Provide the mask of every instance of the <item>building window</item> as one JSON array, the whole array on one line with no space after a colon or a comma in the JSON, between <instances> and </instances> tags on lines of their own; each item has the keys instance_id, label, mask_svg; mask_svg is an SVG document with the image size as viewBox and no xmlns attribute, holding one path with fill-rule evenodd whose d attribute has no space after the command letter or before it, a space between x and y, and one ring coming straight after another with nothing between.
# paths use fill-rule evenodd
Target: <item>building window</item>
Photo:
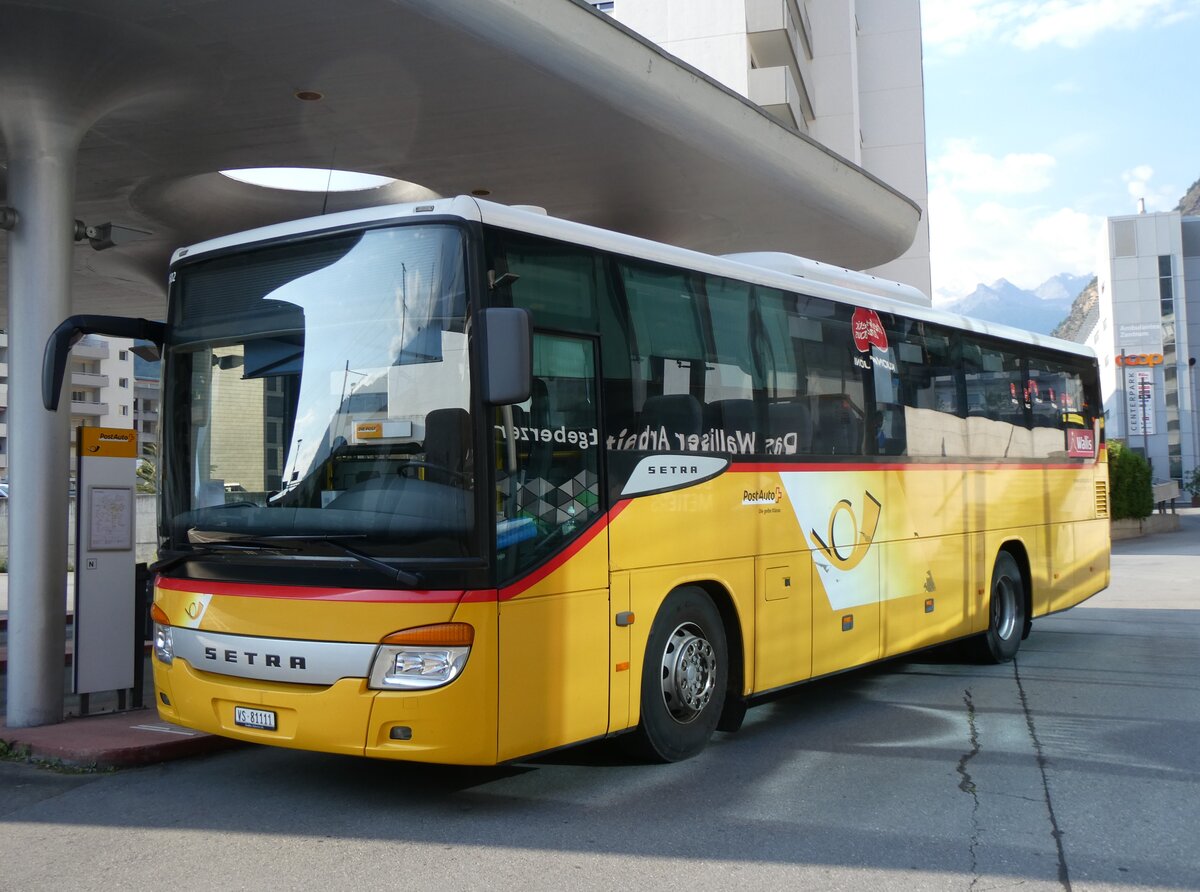
<instances>
[{"instance_id":1,"label":"building window","mask_svg":"<svg viewBox=\"0 0 1200 892\"><path fill-rule=\"evenodd\" d=\"M120 361L128 361L128 351L122 350L118 352L118 356Z\"/></svg>"},{"instance_id":2,"label":"building window","mask_svg":"<svg viewBox=\"0 0 1200 892\"><path fill-rule=\"evenodd\" d=\"M1129 220L1113 221L1112 226L1112 231L1114 247L1114 257L1129 257L1136 256L1137 252L1136 226L1135 221Z\"/></svg>"},{"instance_id":3,"label":"building window","mask_svg":"<svg viewBox=\"0 0 1200 892\"><path fill-rule=\"evenodd\" d=\"M1167 317L1173 315L1173 294L1172 261L1171 255L1161 255L1158 257L1159 275L1160 307L1162 316Z\"/></svg>"},{"instance_id":4,"label":"building window","mask_svg":"<svg viewBox=\"0 0 1200 892\"><path fill-rule=\"evenodd\" d=\"M121 410L120 414L123 416L128 416L130 407L126 405L122 405L120 408Z\"/></svg>"},{"instance_id":5,"label":"building window","mask_svg":"<svg viewBox=\"0 0 1200 892\"><path fill-rule=\"evenodd\" d=\"M119 378L118 383L119 387L128 389L129 385L129 378Z\"/></svg>"}]
</instances>

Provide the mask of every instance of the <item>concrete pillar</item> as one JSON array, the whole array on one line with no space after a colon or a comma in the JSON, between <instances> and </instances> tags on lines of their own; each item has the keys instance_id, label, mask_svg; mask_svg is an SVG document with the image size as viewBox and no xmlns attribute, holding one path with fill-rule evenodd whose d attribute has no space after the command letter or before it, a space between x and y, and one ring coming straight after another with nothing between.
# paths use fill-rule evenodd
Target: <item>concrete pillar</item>
<instances>
[{"instance_id":1,"label":"concrete pillar","mask_svg":"<svg viewBox=\"0 0 1200 892\"><path fill-rule=\"evenodd\" d=\"M7 726L28 727L61 722L63 705L67 548L66 513L69 461L69 400L63 400L57 413L46 412L41 403L40 378L44 346L51 331L70 314L70 284L72 264L74 175L79 139L78 127L30 116L27 127L9 118L3 131L8 151L6 204L17 211L19 221L8 236L9 363L9 601L7 699Z\"/></svg>"}]
</instances>

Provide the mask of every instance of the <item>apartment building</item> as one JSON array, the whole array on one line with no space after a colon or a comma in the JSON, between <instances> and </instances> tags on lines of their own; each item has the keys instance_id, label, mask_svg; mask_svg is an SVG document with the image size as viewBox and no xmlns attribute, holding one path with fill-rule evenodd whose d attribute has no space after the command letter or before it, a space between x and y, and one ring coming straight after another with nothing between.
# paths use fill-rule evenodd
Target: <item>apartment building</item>
<instances>
[{"instance_id":1,"label":"apartment building","mask_svg":"<svg viewBox=\"0 0 1200 892\"><path fill-rule=\"evenodd\" d=\"M125 339L110 339L88 335L73 347L68 368L68 380L64 387L69 390L71 428L97 426L119 428L134 428L133 409L135 393L132 341ZM8 479L8 334L0 330L0 479ZM72 448L71 468L74 468L74 452Z\"/></svg>"},{"instance_id":2,"label":"apartment building","mask_svg":"<svg viewBox=\"0 0 1200 892\"><path fill-rule=\"evenodd\" d=\"M931 295L920 0L601 0L592 5L759 106L788 127L806 135L858 165L919 204L923 216L912 246L898 259L868 272L917 287L925 296Z\"/></svg>"}]
</instances>

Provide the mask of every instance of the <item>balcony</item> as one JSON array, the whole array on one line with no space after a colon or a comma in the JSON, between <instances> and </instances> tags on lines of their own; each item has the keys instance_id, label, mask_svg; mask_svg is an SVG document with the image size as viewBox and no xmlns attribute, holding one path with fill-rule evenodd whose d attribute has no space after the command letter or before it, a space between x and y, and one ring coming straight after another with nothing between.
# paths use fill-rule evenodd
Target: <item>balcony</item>
<instances>
[{"instance_id":1,"label":"balcony","mask_svg":"<svg viewBox=\"0 0 1200 892\"><path fill-rule=\"evenodd\" d=\"M750 71L750 99L784 122L803 131L815 115L805 85L806 78L811 78L810 58L804 20L794 0L746 0L747 36L755 68ZM779 75L755 75L760 71L770 71L781 67L788 71L789 79ZM756 79L759 83L758 89L771 101L761 101L754 96ZM778 99L783 93L789 98ZM782 106L788 106L786 113Z\"/></svg>"},{"instance_id":2,"label":"balcony","mask_svg":"<svg viewBox=\"0 0 1200 892\"><path fill-rule=\"evenodd\" d=\"M785 124L798 130L806 129L805 120L800 97L800 92L789 68L781 67L753 69L749 71L748 98L768 113Z\"/></svg>"},{"instance_id":3,"label":"balcony","mask_svg":"<svg viewBox=\"0 0 1200 892\"><path fill-rule=\"evenodd\" d=\"M108 403L78 401L72 400L70 413L74 416L93 417L100 417L108 414Z\"/></svg>"},{"instance_id":4,"label":"balcony","mask_svg":"<svg viewBox=\"0 0 1200 892\"><path fill-rule=\"evenodd\" d=\"M70 382L73 386L93 388L105 387L109 386L110 380L109 375L94 373L71 372Z\"/></svg>"},{"instance_id":5,"label":"balcony","mask_svg":"<svg viewBox=\"0 0 1200 892\"><path fill-rule=\"evenodd\" d=\"M110 357L110 345L105 341L89 337L85 337L71 348L72 357L78 359L88 359L105 360Z\"/></svg>"}]
</instances>

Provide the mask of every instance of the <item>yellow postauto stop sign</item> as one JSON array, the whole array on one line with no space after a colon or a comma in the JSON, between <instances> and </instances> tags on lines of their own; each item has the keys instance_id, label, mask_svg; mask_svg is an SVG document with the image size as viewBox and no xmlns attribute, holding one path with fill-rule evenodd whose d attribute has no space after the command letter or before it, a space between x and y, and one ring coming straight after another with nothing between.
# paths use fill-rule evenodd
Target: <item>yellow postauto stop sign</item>
<instances>
[{"instance_id":1,"label":"yellow postauto stop sign","mask_svg":"<svg viewBox=\"0 0 1200 892\"><path fill-rule=\"evenodd\" d=\"M78 448L80 455L94 457L137 458L137 434L134 430L96 427L81 428Z\"/></svg>"}]
</instances>

